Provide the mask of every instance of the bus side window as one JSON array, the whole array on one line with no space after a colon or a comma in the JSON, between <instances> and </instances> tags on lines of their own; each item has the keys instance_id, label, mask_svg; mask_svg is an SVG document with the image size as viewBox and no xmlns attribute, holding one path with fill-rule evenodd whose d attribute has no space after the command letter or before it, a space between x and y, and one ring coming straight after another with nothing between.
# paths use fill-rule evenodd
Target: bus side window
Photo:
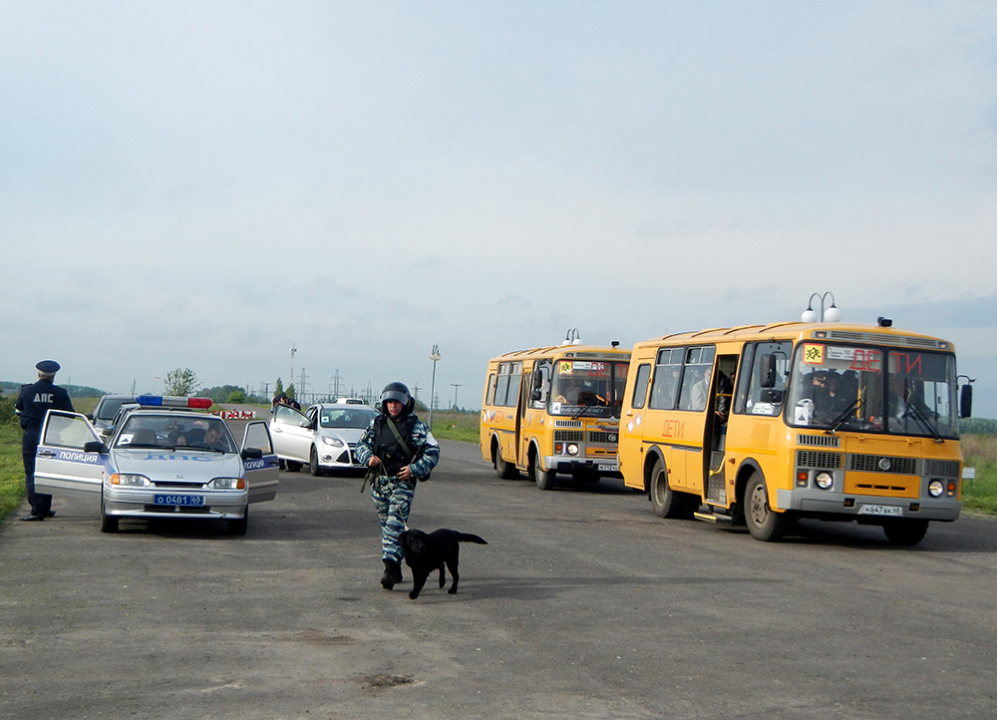
<instances>
[{"instance_id":1,"label":"bus side window","mask_svg":"<svg viewBox=\"0 0 997 720\"><path fill-rule=\"evenodd\" d=\"M751 374L747 379L748 385L745 407L748 413L759 415L775 416L781 413L786 385L786 376L789 365L788 359L791 351L791 343L760 343L755 346Z\"/></svg>"},{"instance_id":2,"label":"bus side window","mask_svg":"<svg viewBox=\"0 0 997 720\"><path fill-rule=\"evenodd\" d=\"M492 405L494 401L495 392L496 388L496 377L494 373L489 376L488 383L488 390L485 403L487 405Z\"/></svg>"},{"instance_id":3,"label":"bus side window","mask_svg":"<svg viewBox=\"0 0 997 720\"><path fill-rule=\"evenodd\" d=\"M736 376L736 381L737 387L734 400L734 412L740 414L746 411L746 402L748 389L750 382L751 374L750 369L753 363L755 348L755 344L746 344L742 356L740 369Z\"/></svg>"},{"instance_id":4,"label":"bus side window","mask_svg":"<svg viewBox=\"0 0 997 720\"><path fill-rule=\"evenodd\" d=\"M631 402L631 407L635 409L642 409L645 404L650 375L650 365L644 364L639 366L635 380L633 396Z\"/></svg>"},{"instance_id":5,"label":"bus side window","mask_svg":"<svg viewBox=\"0 0 997 720\"><path fill-rule=\"evenodd\" d=\"M550 389L551 372L552 368L549 362L538 362L535 368L533 379L533 385L531 389L530 400L531 406L538 409L543 409L546 405Z\"/></svg>"}]
</instances>

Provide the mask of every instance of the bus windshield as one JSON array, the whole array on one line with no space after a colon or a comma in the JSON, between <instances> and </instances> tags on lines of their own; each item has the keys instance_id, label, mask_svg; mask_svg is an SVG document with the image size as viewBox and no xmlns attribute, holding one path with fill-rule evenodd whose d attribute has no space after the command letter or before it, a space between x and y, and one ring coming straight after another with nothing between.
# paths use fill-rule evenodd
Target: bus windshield
<instances>
[{"instance_id":1,"label":"bus windshield","mask_svg":"<svg viewBox=\"0 0 997 720\"><path fill-rule=\"evenodd\" d=\"M587 361L560 359L555 361L550 393L549 412L553 415L564 415L578 417L620 417L629 363L600 361Z\"/></svg>"},{"instance_id":2,"label":"bus windshield","mask_svg":"<svg viewBox=\"0 0 997 720\"><path fill-rule=\"evenodd\" d=\"M957 438L955 361L951 354L868 347L857 347L816 342L803 342L797 348L793 364L786 420L790 425L811 427L829 431L846 430L944 438Z\"/></svg>"}]
</instances>

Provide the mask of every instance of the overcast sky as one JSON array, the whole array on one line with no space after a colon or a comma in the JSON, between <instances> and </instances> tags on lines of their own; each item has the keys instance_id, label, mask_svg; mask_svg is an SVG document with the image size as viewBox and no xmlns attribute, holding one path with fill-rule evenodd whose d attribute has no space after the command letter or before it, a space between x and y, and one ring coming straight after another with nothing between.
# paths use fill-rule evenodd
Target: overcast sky
<instances>
[{"instance_id":1,"label":"overcast sky","mask_svg":"<svg viewBox=\"0 0 997 720\"><path fill-rule=\"evenodd\" d=\"M204 386L289 382L292 343L296 381L304 367L307 391L327 392L338 369L344 389L404 380L428 400L434 343L441 349L435 385L442 405L480 406L486 361L499 353L560 342L575 327L585 342L627 345L668 332L797 319L811 293L832 291L846 321L872 322L887 314L903 329L941 335L958 346L960 371L977 377L976 416L997 417L997 288L994 281L997 252L997 13L990 2L584 2L288 2L0 2L0 292L2 296L0 380L31 382L37 360L53 357L63 365L58 381L117 391L151 391L172 367L191 368Z\"/></svg>"}]
</instances>

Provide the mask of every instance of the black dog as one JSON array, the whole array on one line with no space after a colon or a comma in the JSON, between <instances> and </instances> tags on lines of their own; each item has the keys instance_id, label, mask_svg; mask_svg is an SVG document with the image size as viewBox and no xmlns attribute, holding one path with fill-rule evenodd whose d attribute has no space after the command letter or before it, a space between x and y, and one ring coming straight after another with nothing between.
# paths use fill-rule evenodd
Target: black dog
<instances>
[{"instance_id":1,"label":"black dog","mask_svg":"<svg viewBox=\"0 0 997 720\"><path fill-rule=\"evenodd\" d=\"M399 537L405 561L413 572L413 587L409 594L410 599L417 599L431 571L440 569L439 587L443 588L445 584L445 572L444 565L449 569L453 579L449 594L456 594L459 578L458 566L459 542L472 542L480 544L488 544L485 540L476 535L463 533L447 529L440 529L428 534L419 530L406 530Z\"/></svg>"}]
</instances>

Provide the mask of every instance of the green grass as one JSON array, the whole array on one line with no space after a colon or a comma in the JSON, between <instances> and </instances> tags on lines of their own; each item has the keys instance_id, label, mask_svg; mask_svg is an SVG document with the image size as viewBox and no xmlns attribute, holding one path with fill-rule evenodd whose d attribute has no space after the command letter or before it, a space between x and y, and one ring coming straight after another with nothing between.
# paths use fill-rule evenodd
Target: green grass
<instances>
[{"instance_id":1,"label":"green grass","mask_svg":"<svg viewBox=\"0 0 997 720\"><path fill-rule=\"evenodd\" d=\"M21 430L15 419L14 421L0 424L0 519L5 518L17 510L25 496L25 490L23 466L21 454Z\"/></svg>"},{"instance_id":2,"label":"green grass","mask_svg":"<svg viewBox=\"0 0 997 720\"><path fill-rule=\"evenodd\" d=\"M433 410L433 418L432 431L434 436L439 439L463 441L478 444L480 435L479 430L480 413L458 413L450 411ZM428 411L419 414L421 420L428 422L429 416Z\"/></svg>"},{"instance_id":3,"label":"green grass","mask_svg":"<svg viewBox=\"0 0 997 720\"><path fill-rule=\"evenodd\" d=\"M976 471L976 479L964 481L962 499L964 509L984 512L990 514L997 514L997 435L967 435L963 437L962 449L966 467L974 467Z\"/></svg>"}]
</instances>

